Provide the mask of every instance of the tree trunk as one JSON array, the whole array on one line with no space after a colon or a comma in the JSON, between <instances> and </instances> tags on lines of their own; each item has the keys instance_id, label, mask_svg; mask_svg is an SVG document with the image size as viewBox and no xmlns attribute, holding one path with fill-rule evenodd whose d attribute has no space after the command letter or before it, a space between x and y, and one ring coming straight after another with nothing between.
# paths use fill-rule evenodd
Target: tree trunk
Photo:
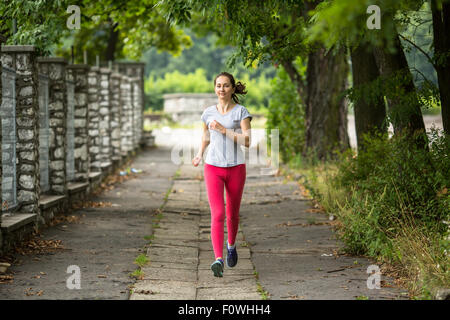
<instances>
[{"instance_id":1,"label":"tree trunk","mask_svg":"<svg viewBox=\"0 0 450 320\"><path fill-rule=\"evenodd\" d=\"M116 28L118 24L114 23L115 24L111 24L107 47L105 51L105 60L108 61L114 61L115 59L115 55L116 47L118 42L119 34L119 30L117 29Z\"/></svg>"},{"instance_id":2,"label":"tree trunk","mask_svg":"<svg viewBox=\"0 0 450 320\"><path fill-rule=\"evenodd\" d=\"M300 74L299 74L294 65L292 61L282 61L281 63L283 67L287 73L289 77L296 87L298 95L300 96L301 100L301 101L305 101L305 93L306 89L305 88L305 84L301 78Z\"/></svg>"},{"instance_id":3,"label":"tree trunk","mask_svg":"<svg viewBox=\"0 0 450 320\"><path fill-rule=\"evenodd\" d=\"M322 47L310 53L308 58L307 75L307 82L305 107L306 133L306 141L303 156L315 156L321 160L331 159L335 157L335 149L342 151L350 147L347 129L347 100L342 94L346 87L346 82L349 69L345 53L342 49L338 54L334 55L330 52L326 53L325 48Z\"/></svg>"},{"instance_id":4,"label":"tree trunk","mask_svg":"<svg viewBox=\"0 0 450 320\"><path fill-rule=\"evenodd\" d=\"M351 50L353 86L356 90L360 89L357 95L357 99L354 103L355 124L357 140L358 153L364 150L363 134L371 134L375 132L387 132L386 119L386 108L382 94L374 98L368 98L374 96L368 94L368 89L362 89L366 85L370 84L378 78L380 74L375 61L372 48L366 45L361 45Z\"/></svg>"},{"instance_id":5,"label":"tree trunk","mask_svg":"<svg viewBox=\"0 0 450 320\"><path fill-rule=\"evenodd\" d=\"M431 4L433 24L435 59L435 66L437 74L440 94L442 119L444 131L446 134L450 134L450 57L448 54L450 51L450 37L448 33L450 29L450 3L446 2L442 3L442 9L438 8L436 0L431 0Z\"/></svg>"},{"instance_id":6,"label":"tree trunk","mask_svg":"<svg viewBox=\"0 0 450 320\"><path fill-rule=\"evenodd\" d=\"M397 74L402 74L402 80L395 83L396 89L391 88L385 92L388 102L389 115L394 129L394 134L397 135L404 133L412 137L414 133L425 132L425 127L420 107L420 103L418 98L413 80L404 52L397 33L394 41L395 49L395 53L390 52L386 47L374 47L374 53L375 59L381 75L387 81ZM417 145L421 147L427 147L427 138L423 135L416 139ZM406 96L410 99L405 99Z\"/></svg>"}]
</instances>

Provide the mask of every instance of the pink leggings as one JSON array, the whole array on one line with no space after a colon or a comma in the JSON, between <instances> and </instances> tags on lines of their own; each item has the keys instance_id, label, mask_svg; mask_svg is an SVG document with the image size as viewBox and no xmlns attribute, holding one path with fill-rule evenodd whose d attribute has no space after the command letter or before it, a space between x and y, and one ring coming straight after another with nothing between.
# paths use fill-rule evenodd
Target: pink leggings
<instances>
[{"instance_id":1,"label":"pink leggings","mask_svg":"<svg viewBox=\"0 0 450 320\"><path fill-rule=\"evenodd\" d=\"M240 205L246 177L246 168L244 163L233 167L218 167L211 165L205 163L204 171L204 175L209 204L211 211L211 237L215 258L223 257L224 227L224 218L225 214L224 201L224 186L226 191L226 212L227 220L228 242L234 245L238 229Z\"/></svg>"}]
</instances>

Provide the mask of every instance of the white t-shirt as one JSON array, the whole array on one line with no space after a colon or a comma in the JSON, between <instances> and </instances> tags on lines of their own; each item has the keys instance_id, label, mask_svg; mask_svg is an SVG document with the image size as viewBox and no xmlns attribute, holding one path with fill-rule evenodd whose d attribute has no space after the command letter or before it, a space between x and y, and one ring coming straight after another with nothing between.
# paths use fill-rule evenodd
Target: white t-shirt
<instances>
[{"instance_id":1,"label":"white t-shirt","mask_svg":"<svg viewBox=\"0 0 450 320\"><path fill-rule=\"evenodd\" d=\"M215 166L222 167L230 167L245 163L244 155L240 145L216 130L209 129L210 133L210 142L205 161L205 163ZM237 103L230 111L223 115L217 109L216 104L205 109L201 117L202 121L208 126L214 119L227 129L231 129L238 133L243 133L239 122L248 117L252 120L252 116L245 107Z\"/></svg>"}]
</instances>

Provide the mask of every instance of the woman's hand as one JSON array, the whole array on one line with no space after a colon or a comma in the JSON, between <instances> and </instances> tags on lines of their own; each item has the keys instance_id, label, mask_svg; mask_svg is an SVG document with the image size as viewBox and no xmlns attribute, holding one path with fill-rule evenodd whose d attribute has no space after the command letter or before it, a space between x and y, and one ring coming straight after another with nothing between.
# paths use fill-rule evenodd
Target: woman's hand
<instances>
[{"instance_id":1,"label":"woman's hand","mask_svg":"<svg viewBox=\"0 0 450 320\"><path fill-rule=\"evenodd\" d=\"M209 124L209 128L213 130L217 131L223 134L227 133L226 132L226 128L218 122L215 120L214 120Z\"/></svg>"},{"instance_id":2,"label":"woman's hand","mask_svg":"<svg viewBox=\"0 0 450 320\"><path fill-rule=\"evenodd\" d=\"M192 160L192 164L196 167L197 167L202 159L202 157L198 155L193 159Z\"/></svg>"}]
</instances>

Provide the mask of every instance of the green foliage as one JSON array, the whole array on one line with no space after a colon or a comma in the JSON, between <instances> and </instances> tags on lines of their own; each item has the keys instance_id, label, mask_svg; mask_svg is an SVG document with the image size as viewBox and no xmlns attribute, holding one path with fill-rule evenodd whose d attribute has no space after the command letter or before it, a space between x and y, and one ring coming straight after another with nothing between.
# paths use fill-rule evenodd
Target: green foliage
<instances>
[{"instance_id":1,"label":"green foliage","mask_svg":"<svg viewBox=\"0 0 450 320\"><path fill-rule=\"evenodd\" d=\"M352 87L346 91L348 99L353 102L362 100L369 104L376 104L380 97L382 98L386 97L394 101L396 105L401 107L392 108L388 109L387 121L392 123L398 119L407 118L408 115L416 112L415 106L419 103L422 110L430 110L430 114L435 110L440 110L439 89L435 84L427 79L423 79L416 91L405 92L405 89L411 78L411 73L407 70L401 70L388 77L380 77L374 81L356 88Z\"/></svg>"},{"instance_id":2,"label":"green foliage","mask_svg":"<svg viewBox=\"0 0 450 320\"><path fill-rule=\"evenodd\" d=\"M157 78L152 75L147 78L145 82L145 90L147 98L148 107L155 111L163 109L163 95L170 93L214 93L214 87L213 80L208 80L204 69L199 68L195 72L186 74L176 71L170 73L166 73L163 78ZM263 75L255 79L251 79L247 73L241 78L234 77L238 80L246 84L248 93L239 100L244 105L254 109L266 108L270 95L270 84L268 79Z\"/></svg>"},{"instance_id":3,"label":"green foliage","mask_svg":"<svg viewBox=\"0 0 450 320\"><path fill-rule=\"evenodd\" d=\"M218 37L211 33L207 33L201 37L197 36L189 29L184 29L184 33L192 39L193 45L183 51L181 55L175 57L168 52L159 50L153 47L148 50L143 54L142 61L147 61L147 74L153 75L157 78L161 78L167 73L178 71L183 74L192 73L201 68L205 70L207 78L211 80L215 75L226 69L225 64L227 58L231 53L233 49L229 46L218 46ZM233 75L236 70L230 70Z\"/></svg>"},{"instance_id":4,"label":"green foliage","mask_svg":"<svg viewBox=\"0 0 450 320\"><path fill-rule=\"evenodd\" d=\"M272 129L279 129L279 148L282 160L286 162L293 158L297 154L301 153L304 145L304 134L305 130L304 117L304 108L294 85L284 69L280 68L276 77L271 81L272 93L269 104L267 127L268 133ZM300 60L297 60L297 66L301 65Z\"/></svg>"},{"instance_id":5,"label":"green foliage","mask_svg":"<svg viewBox=\"0 0 450 320\"><path fill-rule=\"evenodd\" d=\"M444 235L448 231L448 227L444 222L450 219L450 198L447 189L450 184L450 143L437 130L433 130L430 139L430 152L417 148L408 138L400 136L389 139L385 136L365 137L367 150L355 156L350 153L344 154L339 165L339 172L333 182L334 187L346 189L348 195L346 208L350 208L351 214L340 215L343 225L342 238L348 246L349 250L356 254L368 254L372 256L381 255L392 259L397 258L392 248L392 241L405 224L424 231Z\"/></svg>"},{"instance_id":6,"label":"green foliage","mask_svg":"<svg viewBox=\"0 0 450 320\"><path fill-rule=\"evenodd\" d=\"M411 11L419 10L425 0L360 0L356 1L339 0L323 1L312 11L311 26L308 30L308 41L320 41L330 48L339 44L354 45L364 41L374 46L384 46L391 49L395 46L393 40L397 33L395 31L397 27L401 28L409 22ZM369 30L367 27L367 20L369 16L366 9L371 5L376 5L380 7L381 11L381 30Z\"/></svg>"},{"instance_id":7,"label":"green foliage","mask_svg":"<svg viewBox=\"0 0 450 320\"><path fill-rule=\"evenodd\" d=\"M192 44L190 38L181 30L169 25L157 9L155 0L141 0L137 1L123 0L76 0L72 1L64 0L12 0L0 2L0 16L2 20L0 27L0 32L8 38L7 44L35 45L39 55L57 54L69 58L71 54L71 47L73 43L77 63L83 63L83 50L87 50L89 55L89 63L95 62L95 55L103 56L111 42L112 31L119 32L115 56L119 58L138 59L144 50L153 45L161 50L166 50L172 54L177 55L181 53L182 49L188 47ZM81 30L69 30L66 23L71 13L66 12L69 5L76 5L80 7L81 19ZM12 18L17 20L17 33L12 36Z\"/></svg>"},{"instance_id":8,"label":"green foliage","mask_svg":"<svg viewBox=\"0 0 450 320\"><path fill-rule=\"evenodd\" d=\"M229 66L233 66L239 57L246 67L256 66L266 61L280 61L287 60L292 61L297 56L307 51L304 34L303 1L286 1L268 0L264 1L264 5L258 0L247 1L223 0L212 3L207 0L191 0L187 1L170 0L158 2L160 9L163 14L170 22L185 25L192 23L193 19L190 18L188 13L201 12L204 22L225 41L237 47L230 61Z\"/></svg>"},{"instance_id":9,"label":"green foliage","mask_svg":"<svg viewBox=\"0 0 450 320\"><path fill-rule=\"evenodd\" d=\"M9 0L7 1L0 1L0 33L6 37L8 45L16 44L19 45L35 45L39 55L44 55L49 53L49 48L58 41L63 34L68 34L69 31L66 26L66 20L69 15L65 9L73 2L66 0L43 0L39 1L31 0ZM17 32L14 36L12 33L12 20L16 18Z\"/></svg>"}]
</instances>

